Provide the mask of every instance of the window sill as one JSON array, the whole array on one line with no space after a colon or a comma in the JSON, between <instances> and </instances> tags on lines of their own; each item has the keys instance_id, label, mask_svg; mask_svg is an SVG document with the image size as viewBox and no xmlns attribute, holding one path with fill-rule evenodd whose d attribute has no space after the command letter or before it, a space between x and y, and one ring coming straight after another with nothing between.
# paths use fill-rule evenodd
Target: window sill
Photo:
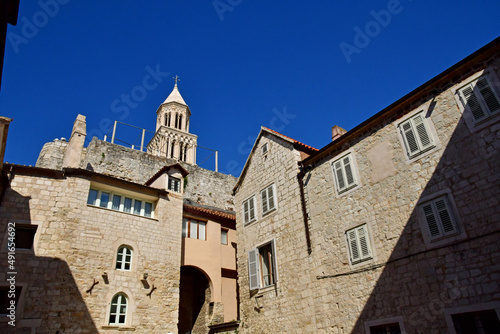
<instances>
[{"instance_id":1,"label":"window sill","mask_svg":"<svg viewBox=\"0 0 500 334\"><path fill-rule=\"evenodd\" d=\"M110 330L127 331L134 331L136 330L135 327L122 326L118 326L108 325L106 326L101 326L101 329L106 330Z\"/></svg>"},{"instance_id":2,"label":"window sill","mask_svg":"<svg viewBox=\"0 0 500 334\"><path fill-rule=\"evenodd\" d=\"M351 186L351 187L341 191L340 193L336 188L337 196L338 197L342 197L350 193L355 191L356 190L362 185L359 184L358 184Z\"/></svg>"},{"instance_id":3,"label":"window sill","mask_svg":"<svg viewBox=\"0 0 500 334\"><path fill-rule=\"evenodd\" d=\"M157 218L144 216L139 215L122 211L106 208L89 204L87 204L87 207L95 208L97 209L101 209L112 212L117 213L129 215L134 217L138 217L152 220L157 221L159 220Z\"/></svg>"},{"instance_id":4,"label":"window sill","mask_svg":"<svg viewBox=\"0 0 500 334\"><path fill-rule=\"evenodd\" d=\"M271 209L264 213L263 211L262 216L263 218L277 211L277 210L276 206L275 208Z\"/></svg>"}]
</instances>

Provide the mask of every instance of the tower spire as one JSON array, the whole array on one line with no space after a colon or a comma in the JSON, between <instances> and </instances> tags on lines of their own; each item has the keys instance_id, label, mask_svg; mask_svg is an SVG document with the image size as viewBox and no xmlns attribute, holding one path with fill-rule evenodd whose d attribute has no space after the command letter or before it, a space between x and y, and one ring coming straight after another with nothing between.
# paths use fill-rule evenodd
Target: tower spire
<instances>
[{"instance_id":1,"label":"tower spire","mask_svg":"<svg viewBox=\"0 0 500 334\"><path fill-rule=\"evenodd\" d=\"M175 86L173 87L177 87L177 82L181 80L179 79L178 75L177 75L174 77L173 78L175 82Z\"/></svg>"}]
</instances>

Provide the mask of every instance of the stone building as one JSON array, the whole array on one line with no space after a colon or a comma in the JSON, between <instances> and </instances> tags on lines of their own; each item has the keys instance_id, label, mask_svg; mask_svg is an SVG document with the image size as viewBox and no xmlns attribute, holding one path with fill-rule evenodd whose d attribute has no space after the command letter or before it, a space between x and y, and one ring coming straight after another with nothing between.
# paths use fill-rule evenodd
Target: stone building
<instances>
[{"instance_id":1,"label":"stone building","mask_svg":"<svg viewBox=\"0 0 500 334\"><path fill-rule=\"evenodd\" d=\"M262 128L234 189L238 238L241 333L500 333L500 327L500 208L500 38L492 42L349 131L333 126L331 143L317 150L266 128Z\"/></svg>"},{"instance_id":2,"label":"stone building","mask_svg":"<svg viewBox=\"0 0 500 334\"><path fill-rule=\"evenodd\" d=\"M85 148L86 125L84 116L78 114L69 141L57 140L44 145L35 167L7 164L3 165L0 214L2 267L8 268L9 252L15 253L14 268L0 272L0 302L4 313L0 318L0 333L116 333L126 331L142 333L217 333L236 328L238 324L235 215L231 191L236 179L231 176L204 169L195 165L196 136L188 133L190 112L176 87L158 110L157 134L148 147L148 153L94 139ZM16 327L8 325L11 320L5 312L10 302L9 272L15 272ZM165 138L174 147L173 151L152 152L156 142ZM165 115L178 111L176 126L165 125ZM9 236L15 234L15 249L8 250ZM6 126L1 135L5 143Z\"/></svg>"}]
</instances>

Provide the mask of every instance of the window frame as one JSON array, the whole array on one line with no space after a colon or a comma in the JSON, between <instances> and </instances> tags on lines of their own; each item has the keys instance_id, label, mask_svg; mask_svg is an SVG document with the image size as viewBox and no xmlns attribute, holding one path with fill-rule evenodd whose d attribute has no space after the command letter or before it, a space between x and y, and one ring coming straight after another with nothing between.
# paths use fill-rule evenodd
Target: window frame
<instances>
[{"instance_id":1,"label":"window frame","mask_svg":"<svg viewBox=\"0 0 500 334\"><path fill-rule=\"evenodd\" d=\"M229 229L223 228L221 228L221 244L224 245L228 245L229 243ZM223 237L225 234L225 241L224 243Z\"/></svg>"},{"instance_id":2,"label":"window frame","mask_svg":"<svg viewBox=\"0 0 500 334\"><path fill-rule=\"evenodd\" d=\"M463 107L470 113L475 124L480 123L500 113L500 108L492 112L489 107L487 102L485 101L484 96L481 90L477 84L482 79L486 80L487 85L490 89L493 96L496 100L497 104L500 104L500 94L496 91L495 86L491 80L487 72L486 74L482 75L477 78L471 80L457 89L458 96ZM468 88L472 88L472 93L476 99L482 112L484 116L478 119L477 120L470 106L469 100L468 100L463 91Z\"/></svg>"},{"instance_id":3,"label":"window frame","mask_svg":"<svg viewBox=\"0 0 500 334\"><path fill-rule=\"evenodd\" d=\"M144 199L134 197L127 194L122 193L107 189L103 189L91 185L87 198L87 205L90 206L99 208L108 209L113 211L131 214L147 218L153 218L154 220L155 203L151 201ZM109 196L104 207L101 203L103 193ZM119 208L117 209L114 208L116 196L120 198ZM136 203L141 202L141 207L138 215L136 212ZM146 203L150 205L151 209L148 216L146 213ZM96 192L96 196L94 201L91 201L91 193ZM130 210L128 210L128 204L126 207L127 200L131 200L130 205Z\"/></svg>"},{"instance_id":4,"label":"window frame","mask_svg":"<svg viewBox=\"0 0 500 334\"><path fill-rule=\"evenodd\" d=\"M261 148L262 150L262 155L266 155L267 154L269 150L268 149L268 143L264 143Z\"/></svg>"},{"instance_id":5,"label":"window frame","mask_svg":"<svg viewBox=\"0 0 500 334\"><path fill-rule=\"evenodd\" d=\"M402 316L397 316L393 317L368 321L364 322L365 330L366 334L371 334L371 328L374 327L385 325L389 325L391 324L398 323L399 325L400 330L402 334L407 333L404 325L403 318Z\"/></svg>"},{"instance_id":6,"label":"window frame","mask_svg":"<svg viewBox=\"0 0 500 334\"><path fill-rule=\"evenodd\" d=\"M182 237L185 238L193 239L198 240L203 240L203 241L207 240L207 221L194 218L187 216L189 217L183 217L182 228ZM196 226L196 237L192 237L191 234L191 227L195 222ZM199 239L200 233L200 225L204 225L203 232L203 239Z\"/></svg>"},{"instance_id":7,"label":"window frame","mask_svg":"<svg viewBox=\"0 0 500 334\"><path fill-rule=\"evenodd\" d=\"M129 272L127 271L132 271L133 259L134 254L134 250L131 246L127 245L121 245L117 250L116 254L115 269L116 270L124 271ZM120 254L121 250L127 250L131 253L128 254L124 253ZM127 256L131 259L128 261L126 260ZM124 267L128 264L129 268L127 269ZM119 257L121 257L121 260L119 260Z\"/></svg>"},{"instance_id":8,"label":"window frame","mask_svg":"<svg viewBox=\"0 0 500 334\"><path fill-rule=\"evenodd\" d=\"M333 158L331 164L331 169L333 177L333 181L336 195L339 197L343 196L357 189L361 186L361 183L357 167L357 165L353 149L349 149L351 150L344 151ZM345 186L341 188L340 187L337 171L336 163L341 162L341 170L344 181L347 177L346 176L345 162L344 159L348 157L351 171L351 176L353 179L353 183L349 185Z\"/></svg>"},{"instance_id":9,"label":"window frame","mask_svg":"<svg viewBox=\"0 0 500 334\"><path fill-rule=\"evenodd\" d=\"M432 121L430 120L430 116L426 117L425 112L429 109L430 105L429 105L424 108L421 108L405 116L397 125L397 129L402 146L408 161L414 161L424 156L434 150L437 146L437 136L432 125ZM417 151L411 153L411 146L406 135L408 131L404 129L404 125L409 125L412 135L414 139L414 143L417 147ZM425 131L425 134L430 142L426 145L422 143L423 140L421 132L416 128L421 125ZM421 117L421 123L417 125L415 120Z\"/></svg>"},{"instance_id":10,"label":"window frame","mask_svg":"<svg viewBox=\"0 0 500 334\"><path fill-rule=\"evenodd\" d=\"M126 326L127 324L129 308L130 308L130 302L128 297L125 293L121 292L119 292L112 296L109 306L109 312L107 320L109 320L107 322L109 326ZM124 299L125 301L125 305L124 320L123 322L119 321L120 317L122 313L119 306L123 306L122 304L118 303L116 308L116 312L114 314L112 311L113 306L113 302L115 298L120 299ZM110 321L112 316L116 317L114 322Z\"/></svg>"},{"instance_id":11,"label":"window frame","mask_svg":"<svg viewBox=\"0 0 500 334\"><path fill-rule=\"evenodd\" d=\"M262 214L263 217L273 211L277 210L277 200L275 183L274 183L261 190L260 193ZM271 206L270 208L269 202L269 198L272 198L273 204L272 208ZM264 200L263 196L265 192L265 194L266 198ZM268 196L270 191L272 196ZM266 206L267 210L264 209L264 206Z\"/></svg>"},{"instance_id":12,"label":"window frame","mask_svg":"<svg viewBox=\"0 0 500 334\"><path fill-rule=\"evenodd\" d=\"M276 243L274 238L257 246L249 251L247 254L249 281L249 290L260 290L270 288L276 286L279 280L277 261ZM263 257L261 251L266 251L268 258L268 267L270 274L265 276L271 276L271 283L265 284Z\"/></svg>"},{"instance_id":13,"label":"window frame","mask_svg":"<svg viewBox=\"0 0 500 334\"><path fill-rule=\"evenodd\" d=\"M495 310L498 318L500 319L500 301L494 301L492 302L483 303L479 304L462 306L449 308L444 310L443 313L445 318L449 333L452 334L457 334L452 317L452 316L457 314L477 312L492 310Z\"/></svg>"},{"instance_id":14,"label":"window frame","mask_svg":"<svg viewBox=\"0 0 500 334\"><path fill-rule=\"evenodd\" d=\"M181 193L182 189L181 188L181 179L170 175L168 175L168 183L167 188L170 192L171 191L178 193ZM172 187L171 186L171 181L173 181L176 186Z\"/></svg>"},{"instance_id":15,"label":"window frame","mask_svg":"<svg viewBox=\"0 0 500 334\"><path fill-rule=\"evenodd\" d=\"M242 206L243 220L244 226L248 225L253 222L257 220L257 214L256 198L255 194L253 194L242 202ZM250 214L251 210L250 202L252 203L253 209L253 217L252 219ZM248 207L247 211L245 208L245 204L248 203ZM246 213L248 210L248 221L246 217L247 215Z\"/></svg>"},{"instance_id":16,"label":"window frame","mask_svg":"<svg viewBox=\"0 0 500 334\"><path fill-rule=\"evenodd\" d=\"M350 228L345 231L345 239L347 247L347 252L350 265L353 266L366 263L368 261L373 260L374 256L373 245L370 234L369 229L369 225L366 223L364 223L351 228ZM364 239L365 247L368 254L363 254L363 249L362 240ZM358 256L354 257L353 242L356 246L356 251ZM359 234L363 231L362 235Z\"/></svg>"}]
</instances>

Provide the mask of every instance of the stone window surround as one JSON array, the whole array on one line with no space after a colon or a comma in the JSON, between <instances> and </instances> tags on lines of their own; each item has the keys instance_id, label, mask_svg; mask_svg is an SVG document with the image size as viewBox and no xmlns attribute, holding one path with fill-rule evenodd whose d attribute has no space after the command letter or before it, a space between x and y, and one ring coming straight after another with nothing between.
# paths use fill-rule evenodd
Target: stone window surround
<instances>
[{"instance_id":1,"label":"stone window surround","mask_svg":"<svg viewBox=\"0 0 500 334\"><path fill-rule=\"evenodd\" d=\"M377 259L377 255L373 238L372 232L373 228L372 227L375 223L375 218L373 217L366 221L360 222L359 221L350 223L344 224L343 229L343 233L338 238L342 238L345 246L345 251L344 253L348 264L351 269L356 269L367 265L373 265ZM368 238L371 254L371 258L352 264L351 260L349 244L348 243L347 232L362 225L366 226Z\"/></svg>"},{"instance_id":2,"label":"stone window surround","mask_svg":"<svg viewBox=\"0 0 500 334\"><path fill-rule=\"evenodd\" d=\"M243 225L246 226L247 226L257 221L258 212L257 207L257 197L254 193L242 201L242 215ZM254 218L252 219L250 219L250 205L248 210L249 214L249 221L245 221L245 211L244 207L245 203L251 199L253 198L254 210Z\"/></svg>"},{"instance_id":3,"label":"stone window surround","mask_svg":"<svg viewBox=\"0 0 500 334\"><path fill-rule=\"evenodd\" d=\"M363 186L359 173L357 166L357 162L356 160L354 148L350 148L339 153L330 159L331 163L330 164L330 171L331 169L334 190L337 198L339 198L351 193ZM350 155L352 166L352 170L356 185L350 189L340 194L338 192L336 184L336 177L334 167L334 163L347 155Z\"/></svg>"},{"instance_id":4,"label":"stone window surround","mask_svg":"<svg viewBox=\"0 0 500 334\"><path fill-rule=\"evenodd\" d=\"M110 266L108 271L108 275L111 273L117 274L134 275L137 271L139 255L139 249L137 243L133 241L128 239L121 238L113 242L112 246L113 252L113 260L110 264ZM132 256L130 270L126 270L116 269L117 257L119 248L123 246L129 247L132 251ZM113 279L111 276L109 279Z\"/></svg>"},{"instance_id":5,"label":"stone window surround","mask_svg":"<svg viewBox=\"0 0 500 334\"><path fill-rule=\"evenodd\" d=\"M132 266L133 252L134 254L133 248L127 245L122 245L118 248L117 253L117 261L115 265L115 270L130 271ZM130 261L127 261L126 258L128 254L127 249L130 253ZM118 260L118 256L121 252L121 260ZM129 269L124 268L127 263L129 265Z\"/></svg>"},{"instance_id":6,"label":"stone window surround","mask_svg":"<svg viewBox=\"0 0 500 334\"><path fill-rule=\"evenodd\" d=\"M495 310L498 318L500 319L500 301L495 301L491 302L484 303L471 305L455 307L444 309L443 313L445 317L446 323L450 334L457 334L452 319L452 315L456 314L472 312L481 311L491 310Z\"/></svg>"},{"instance_id":7,"label":"stone window surround","mask_svg":"<svg viewBox=\"0 0 500 334\"><path fill-rule=\"evenodd\" d=\"M426 196L422 196L418 201L415 207L416 209L417 219L419 223L426 248L430 249L448 244L457 241L465 239L467 236L463 227L458 210L450 189L447 188ZM451 210L458 233L432 240L429 235L427 221L421 210L421 205L442 196L446 196L447 201Z\"/></svg>"},{"instance_id":8,"label":"stone window surround","mask_svg":"<svg viewBox=\"0 0 500 334\"><path fill-rule=\"evenodd\" d=\"M102 323L101 330L130 330L135 331L135 327L132 326L134 313L136 309L135 303L130 290L124 287L119 287L112 290L107 293L105 298L106 302L106 311L104 319L103 318ZM120 293L125 295L127 299L127 308L126 319L125 324L109 324L110 313L111 309L111 304L113 297Z\"/></svg>"},{"instance_id":9,"label":"stone window surround","mask_svg":"<svg viewBox=\"0 0 500 334\"><path fill-rule=\"evenodd\" d=\"M16 279L20 277L16 277L15 287L21 287L21 292L16 305L16 311L15 315L16 324L18 327L23 319L24 304L26 294L29 287L28 282L20 281ZM7 271L3 272L5 273L0 274L0 278L2 279L2 283L0 286L4 287L8 287L10 286L6 280L8 278ZM0 316L0 323L8 322L12 320L8 316Z\"/></svg>"},{"instance_id":10,"label":"stone window surround","mask_svg":"<svg viewBox=\"0 0 500 334\"><path fill-rule=\"evenodd\" d=\"M13 219L9 219L9 223L15 222L17 227L18 225L29 226L29 225L37 227L33 242L33 245L31 249L15 249L16 254L36 254L37 247L38 245L43 225L42 221L19 220ZM8 253L8 244L9 242L8 237L8 233L5 233L3 241L1 246L0 253Z\"/></svg>"},{"instance_id":11,"label":"stone window surround","mask_svg":"<svg viewBox=\"0 0 500 334\"><path fill-rule=\"evenodd\" d=\"M262 217L266 216L273 212L278 210L278 205L277 194L276 183L273 181L265 186L259 193L260 195L261 206L262 212ZM267 212L263 212L262 192L266 190L271 187L272 187L274 206L273 208L268 208Z\"/></svg>"},{"instance_id":12,"label":"stone window surround","mask_svg":"<svg viewBox=\"0 0 500 334\"><path fill-rule=\"evenodd\" d=\"M378 326L383 325L395 323L398 323L401 331L401 333L407 333L404 324L402 316L396 316L394 317L393 317L368 321L367 320L364 324L365 326L365 330L366 334L371 334L370 327Z\"/></svg>"},{"instance_id":13,"label":"stone window surround","mask_svg":"<svg viewBox=\"0 0 500 334\"><path fill-rule=\"evenodd\" d=\"M274 253L274 283L269 286L263 288L261 287L253 291L257 291L254 297L259 297L265 294L270 291L274 291L278 289L280 284L279 278L278 261L278 251L276 245L276 238L275 237L264 240L266 241L261 242L252 248L257 250L261 247L265 246L271 243L274 243L274 249L273 247ZM260 252L259 255L259 280L262 279L260 271ZM247 256L247 264L246 266L248 270L248 253Z\"/></svg>"},{"instance_id":14,"label":"stone window surround","mask_svg":"<svg viewBox=\"0 0 500 334\"><path fill-rule=\"evenodd\" d=\"M405 160L407 164L410 164L441 149L441 144L435 128L433 123L431 119L431 114L427 115L431 106L431 101L428 101L417 108L411 111L393 123L398 134L398 136ZM400 129L400 125L405 122L409 119L415 116L420 113L422 113L426 127L429 131L429 136L431 136L434 144L432 148L428 149L422 153L410 158L406 151L406 144L405 140L402 136Z\"/></svg>"},{"instance_id":15,"label":"stone window surround","mask_svg":"<svg viewBox=\"0 0 500 334\"><path fill-rule=\"evenodd\" d=\"M461 111L466 124L472 134L473 133L480 130L490 126L496 122L500 116L500 112L485 119L476 123L472 116L470 110L463 105L460 97L459 90L466 85L471 82L483 76L488 76L489 80L492 85L492 89L500 96L500 81L493 68L487 66L486 68L475 73L469 76L461 81L450 88L450 90L455 100L460 111Z\"/></svg>"}]
</instances>

